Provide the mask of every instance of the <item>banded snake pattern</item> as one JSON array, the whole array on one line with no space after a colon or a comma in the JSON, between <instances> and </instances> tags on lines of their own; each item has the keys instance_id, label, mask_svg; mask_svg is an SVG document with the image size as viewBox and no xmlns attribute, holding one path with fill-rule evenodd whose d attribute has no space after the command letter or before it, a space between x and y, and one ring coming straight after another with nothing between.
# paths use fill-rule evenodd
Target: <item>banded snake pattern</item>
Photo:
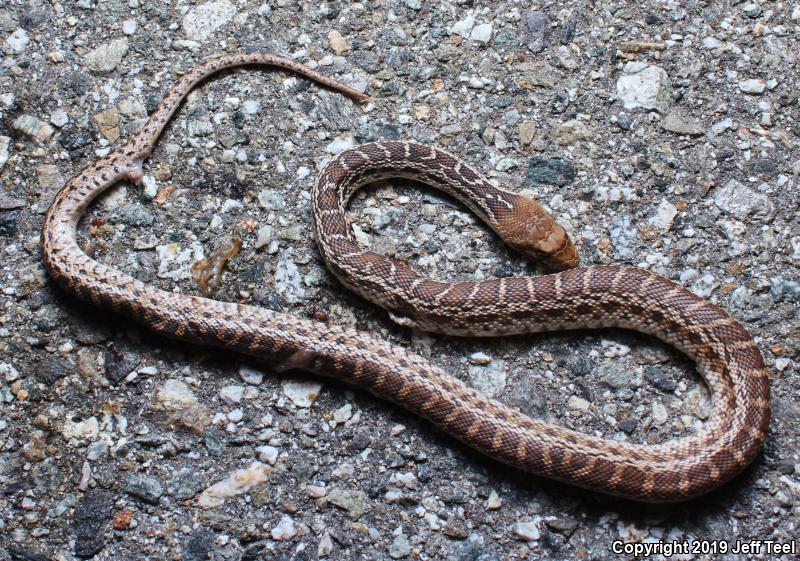
<instances>
[{"instance_id":1,"label":"banded snake pattern","mask_svg":"<svg viewBox=\"0 0 800 561\"><path fill-rule=\"evenodd\" d=\"M655 336L692 358L713 395L711 418L692 435L653 445L632 444L589 435L529 417L473 389L420 356L369 334L247 305L164 291L94 260L81 249L76 237L77 225L92 200L120 180L141 181L142 165L184 97L202 80L222 70L245 65L264 65L288 70L360 102L369 99L364 94L289 59L263 52L219 55L200 64L176 81L142 130L121 147L80 171L61 189L45 217L41 238L43 260L52 278L68 292L87 302L129 316L157 333L204 345L212 345L274 361L277 370L301 369L337 379L397 403L427 419L457 439L499 461L536 474L608 494L649 502L680 501L708 492L734 477L757 456L767 434L770 406L769 375L751 335L723 310L659 275L635 268L610 266L577 268L578 255L565 231L543 207L530 198L495 187L464 162L442 150L410 142L386 141L362 145L337 156L322 171L312 192L314 227L321 254L336 277L355 292L387 309L394 321L419 329L453 335L488 336L590 328L624 328ZM513 248L558 270L554 274L449 283L423 277L403 262L362 249L356 244L345 210L351 195L361 186L384 177L407 177L426 183L461 200Z\"/></svg>"}]
</instances>

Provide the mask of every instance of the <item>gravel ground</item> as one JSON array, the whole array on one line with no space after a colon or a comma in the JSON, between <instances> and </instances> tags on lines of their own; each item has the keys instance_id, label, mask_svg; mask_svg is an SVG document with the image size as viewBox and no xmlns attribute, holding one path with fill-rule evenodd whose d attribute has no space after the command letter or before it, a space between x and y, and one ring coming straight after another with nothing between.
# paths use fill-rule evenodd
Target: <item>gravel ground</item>
<instances>
[{"instance_id":1,"label":"gravel ground","mask_svg":"<svg viewBox=\"0 0 800 561\"><path fill-rule=\"evenodd\" d=\"M800 5L796 2L562 2L374 0L366 3L231 0L162 2L154 0L0 1L0 180L0 244L3 253L0 331L0 559L448 559L613 559L612 542L762 539L788 543L797 536L800 507L799 307L800 289L798 48ZM373 332L425 355L473 385L537 417L616 439L655 443L696 430L708 416L707 394L689 362L671 349L635 334L586 332L486 340L460 340L411 332L347 291L326 271L310 235L309 194L314 178L333 153L375 139L413 139L450 150L510 189L531 189L578 241L583 264L623 263L653 270L723 306L749 327L773 372L774 417L765 451L750 469L722 490L685 505L641 506L524 475L472 452L405 411L358 391L313 379L277 375L265 364L156 337L127 321L79 303L52 285L42 267L38 241L43 212L65 179L136 132L176 78L209 54L261 48L291 56L374 96L365 108L279 71L234 71L208 82L189 96L146 165L143 185L121 185L98 202L80 228L80 243L97 258L159 287L197 294L190 266L235 231L243 240L242 251L230 261L215 298L258 305ZM392 181L363 191L350 207L359 240L441 279L476 279L540 272L501 245L463 206L421 186ZM750 555L680 555L671 559L747 559Z\"/></svg>"}]
</instances>

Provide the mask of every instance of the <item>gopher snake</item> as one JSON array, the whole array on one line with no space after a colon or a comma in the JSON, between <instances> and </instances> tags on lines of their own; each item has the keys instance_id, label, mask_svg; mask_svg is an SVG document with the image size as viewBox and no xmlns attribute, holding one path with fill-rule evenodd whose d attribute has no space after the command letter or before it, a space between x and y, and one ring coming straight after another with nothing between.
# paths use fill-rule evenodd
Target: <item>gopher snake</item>
<instances>
[{"instance_id":1,"label":"gopher snake","mask_svg":"<svg viewBox=\"0 0 800 561\"><path fill-rule=\"evenodd\" d=\"M92 199L117 181L142 179L142 164L181 101L198 82L223 69L256 63L290 70L361 102L367 96L290 60L261 52L220 56L200 64L174 84L142 130L125 145L76 174L58 194L45 217L41 241L44 261L53 278L66 290L91 303L130 316L156 332L200 344L212 345L275 360L278 370L299 368L339 379L397 403L426 418L466 444L494 458L527 471L602 492L643 501L679 501L707 492L732 478L755 458L765 438L769 416L769 376L757 347L747 331L722 310L658 275L632 268L600 267L573 269L549 275L442 284L419 275L402 262L360 249L354 240L344 211L349 198L360 185L381 177L408 176L448 192L463 201L512 246L526 254L545 259L556 269L575 266L578 256L562 228L535 201L493 187L475 171L444 151L408 142L380 142L360 146L333 159L323 171L313 191L314 224L320 249L330 268L345 285L389 310L400 323L446 334L487 335L605 327L625 328L656 336L692 357L713 394L713 415L701 429L690 436L655 445L630 444L583 434L528 417L474 390L421 357L368 334L250 306L161 291L88 257L76 242L76 226Z\"/></svg>"}]
</instances>

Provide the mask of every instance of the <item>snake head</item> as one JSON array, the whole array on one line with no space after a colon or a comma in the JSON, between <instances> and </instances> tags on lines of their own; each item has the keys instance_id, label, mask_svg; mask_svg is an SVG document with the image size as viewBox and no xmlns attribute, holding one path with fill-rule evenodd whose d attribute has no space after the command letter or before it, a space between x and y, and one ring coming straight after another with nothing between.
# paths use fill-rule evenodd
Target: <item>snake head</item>
<instances>
[{"instance_id":1,"label":"snake head","mask_svg":"<svg viewBox=\"0 0 800 561\"><path fill-rule=\"evenodd\" d=\"M542 262L549 270L560 271L576 267L579 262L579 255L567 232L543 206L528 196L523 194L514 196L512 205L497 216L498 233L508 245L532 260Z\"/></svg>"}]
</instances>

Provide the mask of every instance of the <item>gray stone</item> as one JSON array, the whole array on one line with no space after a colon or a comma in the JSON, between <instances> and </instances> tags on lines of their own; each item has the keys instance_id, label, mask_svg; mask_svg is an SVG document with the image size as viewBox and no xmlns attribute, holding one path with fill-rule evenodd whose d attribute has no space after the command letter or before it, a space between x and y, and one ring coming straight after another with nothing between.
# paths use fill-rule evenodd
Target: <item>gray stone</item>
<instances>
[{"instance_id":1,"label":"gray stone","mask_svg":"<svg viewBox=\"0 0 800 561\"><path fill-rule=\"evenodd\" d=\"M191 535L186 538L183 544L181 555L181 561L206 561L210 555L214 541L216 537L213 532L201 528L193 531Z\"/></svg>"},{"instance_id":2,"label":"gray stone","mask_svg":"<svg viewBox=\"0 0 800 561\"><path fill-rule=\"evenodd\" d=\"M105 546L106 540L104 528L111 515L113 506L113 497L106 491L99 489L90 489L78 503L75 509L73 517L73 527L75 534L74 552L77 556L85 558L92 557L101 551Z\"/></svg>"},{"instance_id":3,"label":"gray stone","mask_svg":"<svg viewBox=\"0 0 800 561\"><path fill-rule=\"evenodd\" d=\"M653 422L657 425L663 425L668 419L668 413L666 407L658 401L654 401L652 404L652 416Z\"/></svg>"},{"instance_id":4,"label":"gray stone","mask_svg":"<svg viewBox=\"0 0 800 561\"><path fill-rule=\"evenodd\" d=\"M609 229L609 233L614 249L616 259L626 259L631 256L637 237L637 229L632 223L630 215L617 215L611 222Z\"/></svg>"},{"instance_id":5,"label":"gray stone","mask_svg":"<svg viewBox=\"0 0 800 561\"><path fill-rule=\"evenodd\" d=\"M92 70L99 73L104 73L112 71L117 67L128 52L129 48L128 40L123 38L110 41L101 45L89 53L84 60L87 66Z\"/></svg>"},{"instance_id":6,"label":"gray stone","mask_svg":"<svg viewBox=\"0 0 800 561\"><path fill-rule=\"evenodd\" d=\"M475 24L475 18L469 13L466 17L460 20L453 25L450 30L454 34L458 35L462 37L468 37L470 34Z\"/></svg>"},{"instance_id":7,"label":"gray stone","mask_svg":"<svg viewBox=\"0 0 800 561\"><path fill-rule=\"evenodd\" d=\"M271 189L264 189L259 192L258 197L259 205L269 210L282 210L286 208L286 203L282 194L275 190Z\"/></svg>"},{"instance_id":8,"label":"gray stone","mask_svg":"<svg viewBox=\"0 0 800 561\"><path fill-rule=\"evenodd\" d=\"M208 118L195 118L189 120L187 124L187 131L190 136L201 137L208 136L214 132L214 126Z\"/></svg>"},{"instance_id":9,"label":"gray stone","mask_svg":"<svg viewBox=\"0 0 800 561\"><path fill-rule=\"evenodd\" d=\"M338 154L355 147L355 141L353 136L347 135L343 135L332 140L325 148L325 151L331 154Z\"/></svg>"},{"instance_id":10,"label":"gray stone","mask_svg":"<svg viewBox=\"0 0 800 561\"><path fill-rule=\"evenodd\" d=\"M243 397L245 388L239 385L230 385L222 387L219 393L220 400L229 405L240 403Z\"/></svg>"},{"instance_id":11,"label":"gray stone","mask_svg":"<svg viewBox=\"0 0 800 561\"><path fill-rule=\"evenodd\" d=\"M33 138L43 144L47 144L51 139L55 131L49 124L29 114L21 114L12 121L12 128Z\"/></svg>"},{"instance_id":12,"label":"gray stone","mask_svg":"<svg viewBox=\"0 0 800 561\"><path fill-rule=\"evenodd\" d=\"M25 29L19 28L6 38L3 44L3 51L9 55L15 55L22 54L26 49L30 41Z\"/></svg>"},{"instance_id":13,"label":"gray stone","mask_svg":"<svg viewBox=\"0 0 800 561\"><path fill-rule=\"evenodd\" d=\"M411 546L408 539L405 535L399 535L393 540L388 549L390 557L394 559L400 559L408 556L411 552Z\"/></svg>"},{"instance_id":14,"label":"gray stone","mask_svg":"<svg viewBox=\"0 0 800 561\"><path fill-rule=\"evenodd\" d=\"M554 132L552 136L553 141L562 146L571 145L581 141L591 139L593 132L583 121L576 119L571 119L562 123Z\"/></svg>"},{"instance_id":15,"label":"gray stone","mask_svg":"<svg viewBox=\"0 0 800 561\"><path fill-rule=\"evenodd\" d=\"M273 465L275 464L279 455L279 449L273 446L264 445L256 448L256 452L258 453L258 457L260 461Z\"/></svg>"},{"instance_id":16,"label":"gray stone","mask_svg":"<svg viewBox=\"0 0 800 561\"><path fill-rule=\"evenodd\" d=\"M8 150L12 139L8 136L0 135L0 170L2 170L8 160L10 156ZM0 201L4 197L9 196L3 192L0 196ZM0 209L4 210L8 207L1 207L0 205Z\"/></svg>"},{"instance_id":17,"label":"gray stone","mask_svg":"<svg viewBox=\"0 0 800 561\"><path fill-rule=\"evenodd\" d=\"M156 477L144 474L127 474L125 478L125 492L145 502L152 504L157 504L164 491L160 480Z\"/></svg>"},{"instance_id":18,"label":"gray stone","mask_svg":"<svg viewBox=\"0 0 800 561\"><path fill-rule=\"evenodd\" d=\"M626 387L630 385L631 378L631 374L624 370L625 367L618 361L606 361L599 366L598 371L599 379L601 383L613 389L618 390Z\"/></svg>"},{"instance_id":19,"label":"gray stone","mask_svg":"<svg viewBox=\"0 0 800 561\"><path fill-rule=\"evenodd\" d=\"M657 388L665 392L673 392L677 387L676 383L665 375L661 368L651 366L645 368L644 374L646 379Z\"/></svg>"},{"instance_id":20,"label":"gray stone","mask_svg":"<svg viewBox=\"0 0 800 561\"><path fill-rule=\"evenodd\" d=\"M785 279L781 277L772 277L770 280L770 294L776 302L798 302L800 299L800 285L797 281Z\"/></svg>"},{"instance_id":21,"label":"gray stone","mask_svg":"<svg viewBox=\"0 0 800 561\"><path fill-rule=\"evenodd\" d=\"M516 523L513 528L514 533L518 538L529 541L538 540L541 535L538 523L537 521L526 521Z\"/></svg>"},{"instance_id":22,"label":"gray stone","mask_svg":"<svg viewBox=\"0 0 800 561\"><path fill-rule=\"evenodd\" d=\"M328 492L327 497L328 501L332 504L347 511L352 519L356 520L362 516L365 511L368 499L365 493L361 491L347 490L337 488L333 488Z\"/></svg>"},{"instance_id":23,"label":"gray stone","mask_svg":"<svg viewBox=\"0 0 800 561\"><path fill-rule=\"evenodd\" d=\"M752 217L762 221L770 221L775 211L775 207L767 195L757 192L735 179L731 179L723 186L713 191L712 196L717 207L738 219L743 220Z\"/></svg>"},{"instance_id":24,"label":"gray stone","mask_svg":"<svg viewBox=\"0 0 800 561\"><path fill-rule=\"evenodd\" d=\"M543 12L539 11L529 11L525 17L526 24L528 32L524 40L530 50L536 54L540 53L545 49L549 32L548 28L550 23L550 16Z\"/></svg>"},{"instance_id":25,"label":"gray stone","mask_svg":"<svg viewBox=\"0 0 800 561\"><path fill-rule=\"evenodd\" d=\"M4 237L8 238L16 235L18 226L18 221L20 212L15 210L16 211L4 211L0 212L0 237Z\"/></svg>"},{"instance_id":26,"label":"gray stone","mask_svg":"<svg viewBox=\"0 0 800 561\"><path fill-rule=\"evenodd\" d=\"M621 129L626 131L631 129L633 125L633 120L629 114L625 113L620 113L617 117L617 124Z\"/></svg>"},{"instance_id":27,"label":"gray stone","mask_svg":"<svg viewBox=\"0 0 800 561\"><path fill-rule=\"evenodd\" d=\"M694 118L684 116L674 112L670 112L661 122L661 126L666 130L673 133L691 136L698 136L704 134L705 131L701 124Z\"/></svg>"},{"instance_id":28,"label":"gray stone","mask_svg":"<svg viewBox=\"0 0 800 561\"><path fill-rule=\"evenodd\" d=\"M190 468L182 468L174 474L167 484L167 493L179 500L187 500L192 499L198 495L207 485L207 481L205 473L201 470Z\"/></svg>"},{"instance_id":29,"label":"gray stone","mask_svg":"<svg viewBox=\"0 0 800 561\"><path fill-rule=\"evenodd\" d=\"M190 10L183 19L183 27L186 38L192 41L204 42L215 32L229 23L237 13L237 9L234 4L227 0L217 0L204 3Z\"/></svg>"},{"instance_id":30,"label":"gray stone","mask_svg":"<svg viewBox=\"0 0 800 561\"><path fill-rule=\"evenodd\" d=\"M280 254L276 268L274 278L275 291L288 303L296 303L305 299L305 291L299 269L291 257L288 251L285 251Z\"/></svg>"},{"instance_id":31,"label":"gray stone","mask_svg":"<svg viewBox=\"0 0 800 561\"><path fill-rule=\"evenodd\" d=\"M529 160L525 186L528 188L532 188L540 184L546 184L560 186L568 185L576 176L576 170L573 164L567 161L560 159L547 159L539 157L534 157Z\"/></svg>"},{"instance_id":32,"label":"gray stone","mask_svg":"<svg viewBox=\"0 0 800 561\"><path fill-rule=\"evenodd\" d=\"M92 442L88 447L87 452L87 459L91 461L95 461L100 459L106 456L109 449L108 445L104 442L100 441Z\"/></svg>"},{"instance_id":33,"label":"gray stone","mask_svg":"<svg viewBox=\"0 0 800 561\"><path fill-rule=\"evenodd\" d=\"M133 226L148 226L152 225L155 219L153 213L144 206L137 203L132 203L123 206L115 210L112 219Z\"/></svg>"}]
</instances>

